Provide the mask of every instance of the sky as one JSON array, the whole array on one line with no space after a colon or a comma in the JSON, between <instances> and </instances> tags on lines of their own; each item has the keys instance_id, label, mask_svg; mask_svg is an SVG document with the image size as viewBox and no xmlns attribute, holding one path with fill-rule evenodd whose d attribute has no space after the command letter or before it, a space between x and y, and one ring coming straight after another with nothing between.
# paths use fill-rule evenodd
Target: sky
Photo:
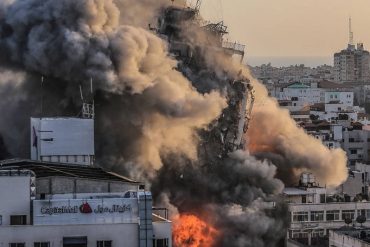
<instances>
[{"instance_id":1,"label":"sky","mask_svg":"<svg viewBox=\"0 0 370 247\"><path fill-rule=\"evenodd\" d=\"M201 12L204 17L213 21L224 20L229 27L229 39L246 44L247 57L288 57L292 56L303 57L307 56L314 57L332 57L334 53L346 47L348 42L348 20L351 15L355 43L359 42L363 42L366 47L370 49L370 0L203 0Z\"/></svg>"}]
</instances>

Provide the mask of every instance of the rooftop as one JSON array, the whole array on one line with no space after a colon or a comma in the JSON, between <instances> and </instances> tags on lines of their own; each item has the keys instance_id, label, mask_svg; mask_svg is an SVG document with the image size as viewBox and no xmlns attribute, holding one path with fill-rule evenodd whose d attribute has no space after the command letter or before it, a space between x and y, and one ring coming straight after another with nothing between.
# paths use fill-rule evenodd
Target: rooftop
<instances>
[{"instance_id":1,"label":"rooftop","mask_svg":"<svg viewBox=\"0 0 370 247\"><path fill-rule=\"evenodd\" d=\"M293 187L287 187L283 190L283 194L286 195L290 196L297 195L305 195L316 194L313 192L309 192L305 190Z\"/></svg>"},{"instance_id":2,"label":"rooftop","mask_svg":"<svg viewBox=\"0 0 370 247\"><path fill-rule=\"evenodd\" d=\"M352 87L344 84L342 84L326 80L324 80L319 82L318 81L318 86L319 88L330 89L349 89Z\"/></svg>"},{"instance_id":3,"label":"rooftop","mask_svg":"<svg viewBox=\"0 0 370 247\"><path fill-rule=\"evenodd\" d=\"M309 88L311 87L300 82L295 82L293 83L292 83L288 86L286 87L289 88Z\"/></svg>"},{"instance_id":4,"label":"rooftop","mask_svg":"<svg viewBox=\"0 0 370 247\"><path fill-rule=\"evenodd\" d=\"M45 162L23 159L11 159L9 160L4 160L0 161L0 170L30 170L34 172L37 178L51 177L55 176L68 177L81 178L88 179L107 180L139 184L139 182L132 180L128 178L115 173L106 171L99 167L94 167L83 165L77 165L58 163L49 162Z\"/></svg>"}]
</instances>

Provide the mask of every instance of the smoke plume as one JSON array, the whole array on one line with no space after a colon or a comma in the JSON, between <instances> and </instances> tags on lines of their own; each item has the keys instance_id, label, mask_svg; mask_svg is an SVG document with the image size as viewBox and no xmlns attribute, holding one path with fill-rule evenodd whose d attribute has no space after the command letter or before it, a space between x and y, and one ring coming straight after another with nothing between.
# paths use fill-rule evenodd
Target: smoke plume
<instances>
[{"instance_id":1,"label":"smoke plume","mask_svg":"<svg viewBox=\"0 0 370 247\"><path fill-rule=\"evenodd\" d=\"M206 94L199 94L181 73L176 70L177 62L169 57L165 42L151 33L139 27L119 24L120 12L116 4L111 0L83 1L53 1L27 0L29 1L16 1L7 8L1 27L0 49L12 64L24 67L27 71L36 72L46 76L63 80L66 84L64 93L66 97L73 97L72 88L77 88L79 83L94 78L94 87L106 93L105 97L119 96L119 106L106 106L110 109L116 109L118 112L111 112L117 119L113 120L126 134L121 135L119 147L125 144L129 145L133 154L125 159L158 168L161 164L161 153L177 152L196 159L196 148L197 138L194 130L204 128L213 120L217 118L226 104L222 96L216 90ZM111 119L99 121L103 128L111 128Z\"/></svg>"},{"instance_id":2,"label":"smoke plume","mask_svg":"<svg viewBox=\"0 0 370 247\"><path fill-rule=\"evenodd\" d=\"M254 108L253 116L248 134L249 138L249 150L255 155L261 158L266 158L272 161L276 165L280 171L280 178L284 180L287 184L297 184L297 180L303 171L308 171L313 173L318 179L321 185L325 185L333 187L338 186L346 180L348 175L346 166L347 160L345 152L340 149L330 149L323 145L320 141L313 137L306 134L303 129L299 128L296 123L290 116L288 110L279 108L278 103L273 99L268 97L266 90L263 86L255 82L255 87L257 92L256 97L257 101Z\"/></svg>"},{"instance_id":3,"label":"smoke plume","mask_svg":"<svg viewBox=\"0 0 370 247\"><path fill-rule=\"evenodd\" d=\"M215 33L213 27L200 27L200 17L192 9L179 7L184 5L184 1L84 0L14 0L0 2L0 110L7 116L0 119L0 131L10 152L17 155L26 156L24 145L28 147L28 117L32 115L53 116L57 114L72 115L79 111L81 104L78 94L78 87L93 79L95 91L96 115L97 161L99 165L149 183L156 201L170 207L177 225L187 216L203 222L204 229L212 229L214 246L256 247L275 246L285 236L287 224L287 209L278 197L284 186L283 181L289 183L296 180L302 170L315 173L323 184L336 186L346 178L344 152L336 150L329 150L298 128L286 112L280 109L258 82L254 82L257 102L248 134L248 151L242 148L244 143L230 144L225 138L236 138L245 92L252 90L248 70L235 61L229 52L222 48L222 35ZM182 47L176 54L170 52L177 47ZM177 229L186 230L181 224ZM40 101L45 106L40 110ZM41 76L45 78L40 86Z\"/></svg>"},{"instance_id":4,"label":"smoke plume","mask_svg":"<svg viewBox=\"0 0 370 247\"><path fill-rule=\"evenodd\" d=\"M278 168L278 177L286 183L290 185L297 184L299 178L302 172L312 172L318 179L321 184L333 187L338 186L344 182L347 178L347 160L345 152L340 149L329 149L318 140L304 132L289 115L289 111L279 107L277 101L269 96L265 87L259 82L252 77L248 69L240 65L237 61L226 58L224 53L217 52L211 48L213 44L219 42L216 36L211 40L207 32L201 31L195 26L185 22L183 27L182 38L187 40L192 44L199 44L200 49L205 65L207 71L214 71L216 77L221 80L225 75L230 78L246 78L252 82L254 87L256 101L253 108L252 116L248 133L248 148L252 154L262 159L267 159L272 161ZM220 87L220 84L213 83L210 89Z\"/></svg>"}]
</instances>

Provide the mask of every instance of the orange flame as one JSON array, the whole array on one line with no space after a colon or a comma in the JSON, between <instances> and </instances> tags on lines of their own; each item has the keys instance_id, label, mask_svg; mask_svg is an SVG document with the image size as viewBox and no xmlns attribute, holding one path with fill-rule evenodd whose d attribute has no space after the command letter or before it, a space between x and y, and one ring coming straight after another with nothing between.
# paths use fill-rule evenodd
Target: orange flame
<instances>
[{"instance_id":1,"label":"orange flame","mask_svg":"<svg viewBox=\"0 0 370 247\"><path fill-rule=\"evenodd\" d=\"M189 214L185 214L180 216L175 220L173 228L173 237L174 247L212 247L219 233L216 229L202 220L197 217Z\"/></svg>"}]
</instances>

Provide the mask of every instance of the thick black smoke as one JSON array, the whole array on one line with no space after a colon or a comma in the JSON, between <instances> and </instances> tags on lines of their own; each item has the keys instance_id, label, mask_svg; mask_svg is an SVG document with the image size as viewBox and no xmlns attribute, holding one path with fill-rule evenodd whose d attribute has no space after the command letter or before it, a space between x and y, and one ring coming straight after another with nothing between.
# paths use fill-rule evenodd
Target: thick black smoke
<instances>
[{"instance_id":1,"label":"thick black smoke","mask_svg":"<svg viewBox=\"0 0 370 247\"><path fill-rule=\"evenodd\" d=\"M220 239L216 242L216 246L258 247L269 246L275 246L284 236L288 221L287 211L284 205L279 203L274 207L272 201L278 201L277 194L281 192L284 186L280 180L274 178L276 171L276 167L266 161L260 162L243 151L236 151L227 158L212 165L207 165L200 163L189 163L176 157L173 160L169 159L160 170L158 176L153 185L153 192L159 199L168 198L180 213L192 213L199 216L212 223L221 233Z\"/></svg>"}]
</instances>

